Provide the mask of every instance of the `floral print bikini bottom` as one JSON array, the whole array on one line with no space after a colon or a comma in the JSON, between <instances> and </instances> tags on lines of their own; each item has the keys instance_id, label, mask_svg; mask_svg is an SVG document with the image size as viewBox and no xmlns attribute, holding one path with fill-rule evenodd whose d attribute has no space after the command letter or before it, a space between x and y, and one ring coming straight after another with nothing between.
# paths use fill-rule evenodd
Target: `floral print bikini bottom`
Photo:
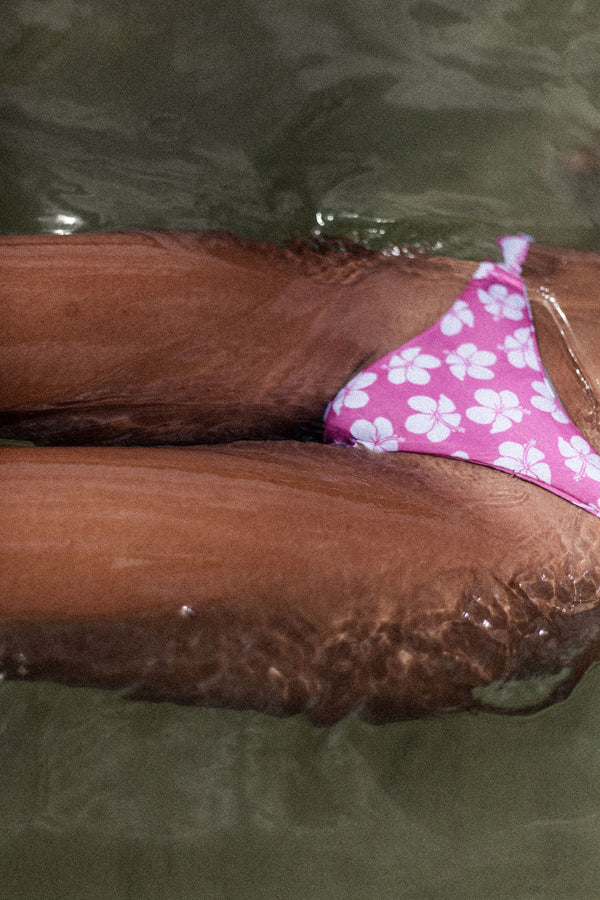
<instances>
[{"instance_id":1,"label":"floral print bikini bottom","mask_svg":"<svg viewBox=\"0 0 600 900\"><path fill-rule=\"evenodd\" d=\"M536 339L530 305L520 273L531 239L520 235L498 238L504 263L483 262L459 298L436 324L360 372L338 393L325 412L325 441L350 446L360 445L375 452L403 451L453 457L499 469L537 484L600 517L600 458L570 420L544 370Z\"/></svg>"}]
</instances>

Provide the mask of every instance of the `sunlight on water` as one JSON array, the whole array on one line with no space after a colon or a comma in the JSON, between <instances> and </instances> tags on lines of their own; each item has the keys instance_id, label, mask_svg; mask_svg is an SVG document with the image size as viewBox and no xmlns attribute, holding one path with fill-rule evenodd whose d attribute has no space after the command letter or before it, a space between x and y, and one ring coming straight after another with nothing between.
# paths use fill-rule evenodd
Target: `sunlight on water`
<instances>
[{"instance_id":1,"label":"sunlight on water","mask_svg":"<svg viewBox=\"0 0 600 900\"><path fill-rule=\"evenodd\" d=\"M5 0L0 38L0 233L73 231L138 227L221 228L264 239L341 234L393 254L408 252L403 245L472 258L486 256L498 232L526 231L547 242L597 249L600 214L600 14L592 0L498 0L489 4L460 0L329 2L269 0L162 3L157 0ZM127 702L112 694L21 683L0 684L0 894L12 898L312 898L591 898L600 884L600 668L594 667L567 701L531 718L459 715L374 729L350 718L331 729L316 730L300 718L283 722L258 715Z\"/></svg>"},{"instance_id":2,"label":"sunlight on water","mask_svg":"<svg viewBox=\"0 0 600 900\"><path fill-rule=\"evenodd\" d=\"M54 215L42 216L38 216L38 230L42 233L50 233L62 235L70 234L83 228L84 222L79 216L62 213L55 213Z\"/></svg>"}]
</instances>

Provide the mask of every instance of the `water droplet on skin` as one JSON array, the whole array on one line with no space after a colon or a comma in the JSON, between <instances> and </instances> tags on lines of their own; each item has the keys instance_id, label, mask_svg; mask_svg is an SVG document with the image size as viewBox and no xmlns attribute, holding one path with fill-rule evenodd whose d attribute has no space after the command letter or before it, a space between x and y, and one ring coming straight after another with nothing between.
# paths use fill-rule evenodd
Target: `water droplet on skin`
<instances>
[{"instance_id":1,"label":"water droplet on skin","mask_svg":"<svg viewBox=\"0 0 600 900\"><path fill-rule=\"evenodd\" d=\"M195 615L195 610L187 605L182 605L179 610L180 616L185 617L190 617Z\"/></svg>"}]
</instances>

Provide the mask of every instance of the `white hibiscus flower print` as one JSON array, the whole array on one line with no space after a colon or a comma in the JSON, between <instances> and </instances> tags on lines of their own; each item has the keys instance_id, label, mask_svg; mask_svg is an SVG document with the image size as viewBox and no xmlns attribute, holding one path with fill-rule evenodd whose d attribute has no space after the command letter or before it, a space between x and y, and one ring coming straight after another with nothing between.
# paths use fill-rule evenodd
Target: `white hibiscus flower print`
<instances>
[{"instance_id":1,"label":"white hibiscus flower print","mask_svg":"<svg viewBox=\"0 0 600 900\"><path fill-rule=\"evenodd\" d=\"M485 307L487 312L491 314L495 321L505 318L515 321L519 321L523 319L524 315L523 311L526 306L526 300L522 295L515 293L509 293L508 289L505 285L499 284L492 284L487 291L480 289L478 291L478 297L480 301Z\"/></svg>"},{"instance_id":2,"label":"white hibiscus flower print","mask_svg":"<svg viewBox=\"0 0 600 900\"><path fill-rule=\"evenodd\" d=\"M440 328L443 334L447 336L451 336L459 334L465 324L469 327L473 327L474 321L473 313L468 303L462 300L458 299L454 303L448 312L442 318L440 324Z\"/></svg>"},{"instance_id":3,"label":"white hibiscus flower print","mask_svg":"<svg viewBox=\"0 0 600 900\"><path fill-rule=\"evenodd\" d=\"M501 455L493 464L513 471L517 474L526 476L551 484L551 471L547 463L542 462L545 455L535 447L535 442L531 441L524 445L514 442L503 442L498 449Z\"/></svg>"},{"instance_id":4,"label":"white hibiscus flower print","mask_svg":"<svg viewBox=\"0 0 600 900\"><path fill-rule=\"evenodd\" d=\"M491 424L490 434L496 433L508 430L513 424L521 422L524 411L516 394L509 390L502 390L498 392L487 389L480 389L475 392L475 399L481 405L470 407L466 410L466 414L469 419L480 424Z\"/></svg>"},{"instance_id":5,"label":"white hibiscus flower print","mask_svg":"<svg viewBox=\"0 0 600 900\"><path fill-rule=\"evenodd\" d=\"M491 262L487 261L480 264L475 272L473 276L474 279L482 279L494 273L495 264Z\"/></svg>"},{"instance_id":6,"label":"white hibiscus flower print","mask_svg":"<svg viewBox=\"0 0 600 900\"><path fill-rule=\"evenodd\" d=\"M400 442L405 439L394 434L394 430L391 422L386 417L376 417L373 422L365 419L356 420L351 427L350 431L357 443L375 452L383 452L396 451Z\"/></svg>"},{"instance_id":7,"label":"white hibiscus flower print","mask_svg":"<svg viewBox=\"0 0 600 900\"><path fill-rule=\"evenodd\" d=\"M452 452L451 456L454 457L466 460L469 460L470 457L466 451L459 450Z\"/></svg>"},{"instance_id":8,"label":"white hibiscus flower print","mask_svg":"<svg viewBox=\"0 0 600 900\"><path fill-rule=\"evenodd\" d=\"M497 358L495 354L489 351L478 350L474 343L463 343L453 352L447 352L446 361L453 375L463 381L467 375L480 380L488 380L494 377L493 371L487 367L496 363Z\"/></svg>"},{"instance_id":9,"label":"white hibiscus flower print","mask_svg":"<svg viewBox=\"0 0 600 900\"><path fill-rule=\"evenodd\" d=\"M394 384L403 384L407 381L413 384L424 385L430 381L430 375L427 370L439 367L442 362L436 357L429 354L423 354L420 347L409 347L392 356L388 364L384 364L383 368L388 370L388 380Z\"/></svg>"},{"instance_id":10,"label":"white hibiscus flower print","mask_svg":"<svg viewBox=\"0 0 600 900\"><path fill-rule=\"evenodd\" d=\"M438 400L427 396L414 396L409 398L408 404L412 409L417 410L418 414L409 416L404 425L408 431L418 434L425 434L430 442L437 443L445 440L451 432L458 429L461 417L452 401L446 395L441 394Z\"/></svg>"},{"instance_id":11,"label":"white hibiscus flower print","mask_svg":"<svg viewBox=\"0 0 600 900\"><path fill-rule=\"evenodd\" d=\"M575 473L575 479L579 481L582 477L586 476L596 481L600 481L600 456L596 454L584 438L578 435L573 435L569 442L560 437L558 439L558 444L560 452L565 459L565 465Z\"/></svg>"},{"instance_id":12,"label":"white hibiscus flower print","mask_svg":"<svg viewBox=\"0 0 600 900\"><path fill-rule=\"evenodd\" d=\"M366 406L369 401L369 395L365 392L364 388L368 387L376 381L377 377L375 373L364 372L357 375L336 395L332 404L334 412L338 415L343 406L353 409Z\"/></svg>"},{"instance_id":13,"label":"white hibiscus flower print","mask_svg":"<svg viewBox=\"0 0 600 900\"><path fill-rule=\"evenodd\" d=\"M521 369L527 367L539 372L539 365L535 349L533 337L533 330L531 327L515 329L513 334L506 337L502 348L507 354L508 361L515 367Z\"/></svg>"},{"instance_id":14,"label":"white hibiscus flower print","mask_svg":"<svg viewBox=\"0 0 600 900\"><path fill-rule=\"evenodd\" d=\"M531 397L531 405L544 412L549 412L554 420L560 423L566 423L570 420L560 405L551 385L546 381L533 381L531 386L536 392L538 396Z\"/></svg>"}]
</instances>

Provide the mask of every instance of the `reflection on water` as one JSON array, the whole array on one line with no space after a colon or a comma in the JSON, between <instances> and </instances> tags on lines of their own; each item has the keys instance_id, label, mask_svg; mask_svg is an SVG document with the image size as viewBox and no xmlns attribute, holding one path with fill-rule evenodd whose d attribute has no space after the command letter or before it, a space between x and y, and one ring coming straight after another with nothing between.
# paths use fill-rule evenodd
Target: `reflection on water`
<instances>
[{"instance_id":1,"label":"reflection on water","mask_svg":"<svg viewBox=\"0 0 600 900\"><path fill-rule=\"evenodd\" d=\"M167 5L160 0L3 0L0 36L0 229L3 233L151 227L226 228L259 239L337 232L393 251L401 242L422 243L452 255L485 256L497 233L521 229L549 242L597 248L598 199L595 134L600 130L600 15L593 0L409 0L405 2L317 0L184 0ZM600 821L600 668L594 668L567 702L529 719L462 716L374 729L350 719L329 730L312 729L301 719L279 721L258 715L127 703L110 694L39 685L5 684L0 691L0 865L3 897L143 898L586 897L596 896L600 873L596 842Z\"/></svg>"},{"instance_id":2,"label":"reflection on water","mask_svg":"<svg viewBox=\"0 0 600 900\"><path fill-rule=\"evenodd\" d=\"M573 245L596 244L597 202L585 202L568 177L568 159L600 126L597 104L600 17L593 2L541 3L507 0L490 4L485 14L470 0L421 0L391 5L384 0L364 0L360 3L216 0L165 5L159 0L137 0L121 5L105 0L5 0L7 26L0 36L0 103L2 110L2 171L10 186L1 211L0 226L4 231L45 230L47 218L60 214L74 217L85 230L144 226L205 228L225 227L253 237L283 238L320 229L315 216L328 221L328 233L346 233L381 247L405 241L443 241L447 252L482 255L498 230L525 230L544 240Z\"/></svg>"},{"instance_id":3,"label":"reflection on water","mask_svg":"<svg viewBox=\"0 0 600 900\"><path fill-rule=\"evenodd\" d=\"M600 667L593 668L567 703L528 719L459 715L442 719L373 728L349 718L330 729L314 729L301 718L282 721L252 714L127 702L112 694L39 685L6 684L0 697L0 815L4 882L16 885L11 896L195 898L199 897L310 898L415 897L555 897L594 897L600 871L597 849L600 812L599 728ZM47 895L43 888L56 877L61 892Z\"/></svg>"}]
</instances>

